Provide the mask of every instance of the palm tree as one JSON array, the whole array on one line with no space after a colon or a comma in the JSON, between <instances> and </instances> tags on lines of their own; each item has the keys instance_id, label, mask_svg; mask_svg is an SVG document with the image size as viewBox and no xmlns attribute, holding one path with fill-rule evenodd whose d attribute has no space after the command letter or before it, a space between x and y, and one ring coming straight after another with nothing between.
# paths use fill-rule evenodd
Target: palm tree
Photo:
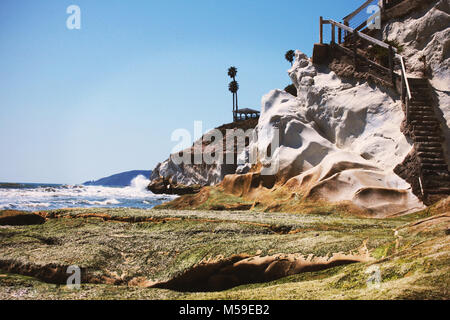
<instances>
[{"instance_id":1,"label":"palm tree","mask_svg":"<svg viewBox=\"0 0 450 320\"><path fill-rule=\"evenodd\" d=\"M236 115L235 111L239 110L238 109L237 94L237 93L239 89L239 85L237 81L233 80L233 81L229 83L229 91L233 93L233 97L236 97L236 103L235 108L236 106L235 110L233 105L233 113L234 121L236 121ZM233 101L234 103L234 98Z\"/></svg>"},{"instance_id":2,"label":"palm tree","mask_svg":"<svg viewBox=\"0 0 450 320\"><path fill-rule=\"evenodd\" d=\"M286 60L291 63L291 67L292 65L294 60L295 54L296 53L292 50L290 50L286 52L285 57Z\"/></svg>"},{"instance_id":3,"label":"palm tree","mask_svg":"<svg viewBox=\"0 0 450 320\"><path fill-rule=\"evenodd\" d=\"M228 69L228 76L233 80L231 84L230 82L229 89L233 94L233 116L234 122L236 119L236 113L238 110L238 105L237 92L239 88L239 87L236 81L236 76L238 71L236 67L233 66ZM236 85L233 84L233 89L237 89L234 91L232 91L232 83L236 83L234 84Z\"/></svg>"},{"instance_id":4,"label":"palm tree","mask_svg":"<svg viewBox=\"0 0 450 320\"><path fill-rule=\"evenodd\" d=\"M228 71L228 76L234 80L235 80L235 78L237 74L237 68L233 66L229 68Z\"/></svg>"},{"instance_id":5,"label":"palm tree","mask_svg":"<svg viewBox=\"0 0 450 320\"><path fill-rule=\"evenodd\" d=\"M237 81L233 81L229 83L229 91L232 92L232 93L237 95L237 91L239 90L239 85Z\"/></svg>"}]
</instances>

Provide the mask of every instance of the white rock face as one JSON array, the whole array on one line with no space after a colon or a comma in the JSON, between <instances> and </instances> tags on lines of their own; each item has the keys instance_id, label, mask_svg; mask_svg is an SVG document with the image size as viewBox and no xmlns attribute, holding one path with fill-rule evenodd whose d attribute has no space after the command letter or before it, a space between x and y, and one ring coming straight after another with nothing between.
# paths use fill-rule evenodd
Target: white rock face
<instances>
[{"instance_id":1,"label":"white rock face","mask_svg":"<svg viewBox=\"0 0 450 320\"><path fill-rule=\"evenodd\" d=\"M287 181L286 186L301 190L309 196L316 196L331 201L351 201L360 206L382 215L396 214L420 208L424 205L411 193L410 185L393 173L395 166L403 161L412 148L400 130L401 123L404 116L398 96L392 92L385 92L366 83L351 84L343 82L331 71L314 66L306 55L297 50L295 63L288 73L298 90L298 98L276 89L263 97L261 115L257 128L258 132L258 141L253 143L250 148L258 151L261 162L270 161L265 153L271 143L277 127L280 133L280 145L273 152L272 161L279 160L279 171L278 176Z\"/></svg>"},{"instance_id":2,"label":"white rock face","mask_svg":"<svg viewBox=\"0 0 450 320\"><path fill-rule=\"evenodd\" d=\"M179 184L187 186L195 185L199 185L203 186L208 185L214 185L223 180L224 174L221 169L221 167L215 166L190 165L178 164L174 163L171 158L170 158L165 161L158 164L151 174L150 181L162 177L170 179L173 184Z\"/></svg>"},{"instance_id":3,"label":"white rock face","mask_svg":"<svg viewBox=\"0 0 450 320\"><path fill-rule=\"evenodd\" d=\"M182 151L185 153L203 153L204 158L198 162L194 162L195 160L191 163L179 163L173 160L172 156L163 162L158 164L152 173L150 180L153 180L161 178L169 179L174 184L178 184L186 186L198 185L203 186L213 186L221 182L226 174L234 174L237 166L214 162L210 164L205 164L205 154L213 154L215 150L222 148L223 146L218 147L213 143L202 147L202 140L209 141L207 137L212 135L214 130L208 132L200 139L195 142L196 147L200 144L199 149L204 151L195 151L195 149L189 148ZM225 145L225 141L232 140L229 135L233 136L233 132L226 131L223 143ZM222 156L226 158L227 154L226 153Z\"/></svg>"},{"instance_id":4,"label":"white rock face","mask_svg":"<svg viewBox=\"0 0 450 320\"><path fill-rule=\"evenodd\" d=\"M422 71L425 64L419 59L425 56L427 64L431 69L432 77L447 83L447 89L449 85L448 80L450 76L450 0L440 0L434 2L431 7L403 18L390 21L384 26L383 33L383 38L390 40L394 40L403 45L404 50L401 54L405 57L408 71L413 75L422 76Z\"/></svg>"}]
</instances>

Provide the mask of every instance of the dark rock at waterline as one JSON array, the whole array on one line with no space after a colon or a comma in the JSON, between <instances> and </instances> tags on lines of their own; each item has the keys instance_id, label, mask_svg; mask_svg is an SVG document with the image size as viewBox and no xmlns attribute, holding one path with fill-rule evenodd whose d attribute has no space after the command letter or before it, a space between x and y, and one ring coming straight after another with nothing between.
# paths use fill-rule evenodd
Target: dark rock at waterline
<instances>
[{"instance_id":1,"label":"dark rock at waterline","mask_svg":"<svg viewBox=\"0 0 450 320\"><path fill-rule=\"evenodd\" d=\"M159 178L152 180L147 189L155 194L183 195L198 193L203 186L197 185L186 186L184 185L171 183L168 179Z\"/></svg>"},{"instance_id":2,"label":"dark rock at waterline","mask_svg":"<svg viewBox=\"0 0 450 320\"><path fill-rule=\"evenodd\" d=\"M11 210L4 210L0 212L0 225L9 225L13 226L30 225L37 225L45 223L45 218L41 217L40 215L28 212Z\"/></svg>"}]
</instances>

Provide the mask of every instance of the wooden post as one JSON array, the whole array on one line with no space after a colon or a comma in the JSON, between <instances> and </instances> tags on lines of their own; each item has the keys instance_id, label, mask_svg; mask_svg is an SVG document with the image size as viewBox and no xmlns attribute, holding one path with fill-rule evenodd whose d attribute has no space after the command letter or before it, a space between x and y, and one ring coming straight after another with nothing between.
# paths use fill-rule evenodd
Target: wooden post
<instances>
[{"instance_id":1,"label":"wooden post","mask_svg":"<svg viewBox=\"0 0 450 320\"><path fill-rule=\"evenodd\" d=\"M391 76L392 83L395 87L395 81L394 64L394 52L392 47L390 44L389 49L389 65Z\"/></svg>"},{"instance_id":2,"label":"wooden post","mask_svg":"<svg viewBox=\"0 0 450 320\"><path fill-rule=\"evenodd\" d=\"M406 120L407 124L411 123L409 121L409 97L405 97L407 98L404 100L406 100L405 104L406 108Z\"/></svg>"},{"instance_id":3,"label":"wooden post","mask_svg":"<svg viewBox=\"0 0 450 320\"><path fill-rule=\"evenodd\" d=\"M332 32L331 30L332 34L332 44L335 44L336 40L335 42L335 34L336 34L335 30L335 26L333 23L331 28Z\"/></svg>"},{"instance_id":4,"label":"wooden post","mask_svg":"<svg viewBox=\"0 0 450 320\"><path fill-rule=\"evenodd\" d=\"M402 102L406 102L405 101L406 94L405 93L406 89L405 76L407 76L402 74L401 81L401 98Z\"/></svg>"},{"instance_id":5,"label":"wooden post","mask_svg":"<svg viewBox=\"0 0 450 320\"><path fill-rule=\"evenodd\" d=\"M323 44L323 18L324 17L320 16L320 44Z\"/></svg>"},{"instance_id":6,"label":"wooden post","mask_svg":"<svg viewBox=\"0 0 450 320\"><path fill-rule=\"evenodd\" d=\"M344 25L348 27L349 27L349 23L346 19L346 21L344 21ZM348 36L348 32L346 31L345 30L344 37L344 41L345 43L345 38Z\"/></svg>"},{"instance_id":7,"label":"wooden post","mask_svg":"<svg viewBox=\"0 0 450 320\"><path fill-rule=\"evenodd\" d=\"M338 28L338 43L341 44L342 42L342 29L340 28Z\"/></svg>"},{"instance_id":8,"label":"wooden post","mask_svg":"<svg viewBox=\"0 0 450 320\"><path fill-rule=\"evenodd\" d=\"M355 71L356 71L358 66L357 65L357 48L358 32L356 31L354 31L353 36L353 46L354 62Z\"/></svg>"}]
</instances>

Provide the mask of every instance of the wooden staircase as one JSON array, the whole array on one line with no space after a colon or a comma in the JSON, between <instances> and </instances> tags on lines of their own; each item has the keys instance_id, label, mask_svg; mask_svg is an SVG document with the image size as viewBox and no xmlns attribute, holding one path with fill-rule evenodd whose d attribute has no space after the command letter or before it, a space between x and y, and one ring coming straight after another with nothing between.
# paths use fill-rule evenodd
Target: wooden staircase
<instances>
[{"instance_id":1,"label":"wooden staircase","mask_svg":"<svg viewBox=\"0 0 450 320\"><path fill-rule=\"evenodd\" d=\"M353 77L359 77L358 73L362 72L364 77L372 76L382 84L395 88L401 95L401 99L405 108L406 120L402 130L406 136L412 139L414 143L414 147L411 153L394 169L395 173L405 180L411 185L413 193L427 205L431 205L444 198L450 196L450 174L444 152L443 145L445 141L440 122L435 112L432 86L427 79L409 78L407 74L405 60L391 45L334 20L325 20L320 16L320 43L314 46L313 64L319 58L325 62L328 50L332 53L327 55L343 61L345 56L350 57L354 68ZM373 61L361 53L363 41L385 49L388 53L389 69ZM326 23L331 25L331 41L329 48L323 46L323 27ZM401 70L399 75L395 70L396 61L400 62ZM346 42L342 43L341 38L343 32L347 34L344 38ZM339 31L336 44L336 28ZM337 49L344 54L336 55ZM371 2L367 1L362 7ZM402 80L400 86L398 80Z\"/></svg>"},{"instance_id":2,"label":"wooden staircase","mask_svg":"<svg viewBox=\"0 0 450 320\"><path fill-rule=\"evenodd\" d=\"M409 103L409 108L407 118L407 127L408 135L414 140L414 152L407 158L403 164L396 168L396 173L409 182L413 186L413 191L425 204L430 205L450 195L450 174L444 154L443 145L445 141L439 121L435 113L431 87L427 79L420 79L408 78L412 98Z\"/></svg>"}]
</instances>

